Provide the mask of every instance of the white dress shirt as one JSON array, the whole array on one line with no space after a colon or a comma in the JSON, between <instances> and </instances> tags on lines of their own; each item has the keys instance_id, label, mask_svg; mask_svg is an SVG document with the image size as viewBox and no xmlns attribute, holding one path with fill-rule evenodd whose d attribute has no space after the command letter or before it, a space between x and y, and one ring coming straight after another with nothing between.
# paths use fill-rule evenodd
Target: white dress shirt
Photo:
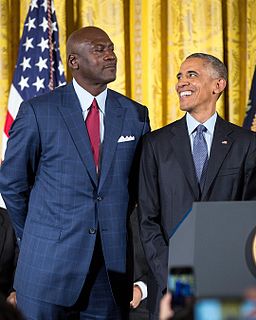
<instances>
[{"instance_id":1,"label":"white dress shirt","mask_svg":"<svg viewBox=\"0 0 256 320\"><path fill-rule=\"evenodd\" d=\"M138 286L140 288L142 295L141 300L145 300L143 299L147 298L147 285L142 281L138 281L134 283L134 286Z\"/></svg>"},{"instance_id":2,"label":"white dress shirt","mask_svg":"<svg viewBox=\"0 0 256 320\"><path fill-rule=\"evenodd\" d=\"M79 85L75 79L73 77L73 83L74 89L78 97L82 110L82 115L83 113L84 120L86 120L89 110L94 99L95 98L97 102L99 108L100 114L100 139L102 144L104 137L104 123L105 109L105 105L107 94L107 87L105 90L95 97Z\"/></svg>"},{"instance_id":3,"label":"white dress shirt","mask_svg":"<svg viewBox=\"0 0 256 320\"><path fill-rule=\"evenodd\" d=\"M6 207L1 195L0 193L0 206L1 208L5 208L6 210Z\"/></svg>"}]
</instances>

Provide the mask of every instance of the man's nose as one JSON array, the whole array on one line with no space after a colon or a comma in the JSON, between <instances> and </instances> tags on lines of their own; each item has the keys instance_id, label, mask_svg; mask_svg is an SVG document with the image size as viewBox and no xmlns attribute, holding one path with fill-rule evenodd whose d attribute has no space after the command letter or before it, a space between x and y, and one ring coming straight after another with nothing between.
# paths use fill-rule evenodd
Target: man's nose
<instances>
[{"instance_id":1,"label":"man's nose","mask_svg":"<svg viewBox=\"0 0 256 320\"><path fill-rule=\"evenodd\" d=\"M179 79L178 78L177 86L176 84L177 88L180 88L185 86L190 84L188 83L190 83L188 78L184 77Z\"/></svg>"},{"instance_id":2,"label":"man's nose","mask_svg":"<svg viewBox=\"0 0 256 320\"><path fill-rule=\"evenodd\" d=\"M117 60L116 54L115 54L113 50L107 50L105 55L104 58L104 59L109 60Z\"/></svg>"}]
</instances>

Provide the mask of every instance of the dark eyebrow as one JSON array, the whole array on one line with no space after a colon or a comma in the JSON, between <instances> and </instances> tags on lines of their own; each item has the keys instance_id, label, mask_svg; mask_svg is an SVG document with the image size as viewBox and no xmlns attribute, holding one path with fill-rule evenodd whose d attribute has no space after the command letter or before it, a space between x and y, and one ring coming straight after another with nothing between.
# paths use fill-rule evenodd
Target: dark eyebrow
<instances>
[{"instance_id":1,"label":"dark eyebrow","mask_svg":"<svg viewBox=\"0 0 256 320\"><path fill-rule=\"evenodd\" d=\"M189 70L185 73L188 74L194 74L198 75L200 74L196 71L192 70ZM175 76L178 78L183 74L180 72Z\"/></svg>"},{"instance_id":2,"label":"dark eyebrow","mask_svg":"<svg viewBox=\"0 0 256 320\"><path fill-rule=\"evenodd\" d=\"M101 42L93 41L92 40L91 45L95 47L97 46L110 47L114 47L114 43L112 42Z\"/></svg>"},{"instance_id":3,"label":"dark eyebrow","mask_svg":"<svg viewBox=\"0 0 256 320\"><path fill-rule=\"evenodd\" d=\"M193 73L198 74L196 75L200 74L196 71L192 70L188 70L187 72L188 74Z\"/></svg>"}]
</instances>

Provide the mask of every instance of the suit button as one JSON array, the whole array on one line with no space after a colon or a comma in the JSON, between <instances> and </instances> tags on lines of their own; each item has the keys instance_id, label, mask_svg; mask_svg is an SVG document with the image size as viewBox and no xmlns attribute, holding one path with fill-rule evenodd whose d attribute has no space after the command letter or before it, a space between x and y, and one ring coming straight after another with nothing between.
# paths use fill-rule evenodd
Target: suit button
<instances>
[{"instance_id":1,"label":"suit button","mask_svg":"<svg viewBox=\"0 0 256 320\"><path fill-rule=\"evenodd\" d=\"M101 201L103 198L101 196L97 196L97 201Z\"/></svg>"},{"instance_id":2,"label":"suit button","mask_svg":"<svg viewBox=\"0 0 256 320\"><path fill-rule=\"evenodd\" d=\"M92 228L89 229L89 234L95 234L96 233L96 229Z\"/></svg>"}]
</instances>

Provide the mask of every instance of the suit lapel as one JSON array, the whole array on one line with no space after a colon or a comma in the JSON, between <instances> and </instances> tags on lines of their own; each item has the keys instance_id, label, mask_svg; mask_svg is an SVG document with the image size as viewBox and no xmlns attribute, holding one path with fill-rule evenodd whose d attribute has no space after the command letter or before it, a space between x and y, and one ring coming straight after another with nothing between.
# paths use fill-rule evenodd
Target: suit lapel
<instances>
[{"instance_id":1,"label":"suit lapel","mask_svg":"<svg viewBox=\"0 0 256 320\"><path fill-rule=\"evenodd\" d=\"M207 194L207 193L220 168L230 149L232 145L233 141L230 135L233 130L232 129L229 124L222 119L218 115L214 131L214 135L211 148L210 156L208 164L206 179L204 188L202 194L202 201Z\"/></svg>"},{"instance_id":2,"label":"suit lapel","mask_svg":"<svg viewBox=\"0 0 256 320\"><path fill-rule=\"evenodd\" d=\"M89 138L83 118L82 114L82 110L78 99L75 93L72 83L67 86L65 91L64 91L62 104L59 110L65 122L70 134L79 154L81 159L87 170L91 178L95 185L97 185L97 176L94 162Z\"/></svg>"},{"instance_id":3,"label":"suit lapel","mask_svg":"<svg viewBox=\"0 0 256 320\"><path fill-rule=\"evenodd\" d=\"M171 144L177 159L180 165L186 179L196 199L199 197L199 190L196 178L194 164L191 152L191 149L186 122L186 118L184 116L182 119L176 122L172 129L173 136L171 140Z\"/></svg>"},{"instance_id":4,"label":"suit lapel","mask_svg":"<svg viewBox=\"0 0 256 320\"><path fill-rule=\"evenodd\" d=\"M120 103L118 99L114 96L114 92L108 89L108 95L107 95L105 112L104 133L104 142L102 152L101 166L100 175L99 188L100 190L106 178L112 162L115 152L117 146L117 142L120 136L122 131L124 118L126 110Z\"/></svg>"}]
</instances>

